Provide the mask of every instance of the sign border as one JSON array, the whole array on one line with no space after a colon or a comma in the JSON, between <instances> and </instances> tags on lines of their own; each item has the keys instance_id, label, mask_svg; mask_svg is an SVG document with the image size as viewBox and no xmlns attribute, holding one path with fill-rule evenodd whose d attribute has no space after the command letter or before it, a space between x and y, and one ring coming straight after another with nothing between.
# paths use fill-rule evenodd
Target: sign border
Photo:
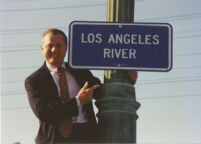
<instances>
[{"instance_id":1,"label":"sign border","mask_svg":"<svg viewBox=\"0 0 201 144\"><path fill-rule=\"evenodd\" d=\"M68 59L70 67L76 69L82 69L101 70L126 70L145 71L158 71L167 72L171 70L172 68L173 59L172 56L173 50L172 52L173 38L173 30L172 26L168 23L155 23L143 22L125 23L119 23L100 21L73 21L70 23L69 30L69 38L68 49L69 47L68 55ZM165 68L155 68L149 67L151 68L135 67L121 67L121 65L117 66L77 66L72 64L72 58L73 38L72 40L73 34L73 28L75 24L90 25L120 25L118 26L125 25L129 25L144 26L161 27L159 26L164 27L164 26L168 28L169 43L168 44L168 66Z\"/></svg>"}]
</instances>

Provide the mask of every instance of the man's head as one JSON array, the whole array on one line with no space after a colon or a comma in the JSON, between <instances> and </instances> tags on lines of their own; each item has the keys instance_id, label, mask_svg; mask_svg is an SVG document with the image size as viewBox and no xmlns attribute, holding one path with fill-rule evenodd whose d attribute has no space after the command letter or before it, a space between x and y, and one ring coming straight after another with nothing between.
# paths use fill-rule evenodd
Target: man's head
<instances>
[{"instance_id":1,"label":"man's head","mask_svg":"<svg viewBox=\"0 0 201 144\"><path fill-rule=\"evenodd\" d=\"M51 65L55 67L58 67L62 65L64 61L65 53L66 55L67 45L67 38L65 34L61 30L55 29L47 29L49 30L45 31L43 35L42 34L41 42L40 46L43 54L46 61L47 62Z\"/></svg>"}]
</instances>

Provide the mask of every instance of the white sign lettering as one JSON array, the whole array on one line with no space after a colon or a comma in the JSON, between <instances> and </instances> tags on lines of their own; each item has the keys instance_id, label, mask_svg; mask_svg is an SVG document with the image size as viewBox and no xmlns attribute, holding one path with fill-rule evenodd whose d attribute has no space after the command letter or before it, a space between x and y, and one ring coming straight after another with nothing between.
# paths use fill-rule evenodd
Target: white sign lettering
<instances>
[{"instance_id":1,"label":"white sign lettering","mask_svg":"<svg viewBox=\"0 0 201 144\"><path fill-rule=\"evenodd\" d=\"M114 45L115 44L120 45L118 44L135 45L158 45L160 44L159 35L155 34L154 35L148 34L143 35L141 34L121 34L117 33L115 34L109 34L109 36L104 40L108 40L107 41L106 43ZM120 48L122 49L116 48L104 48L103 51L103 58L106 59L136 59L136 53L137 53L135 48ZM103 41L103 35L100 33L92 33L84 34L86 33L81 33L81 43L86 44L101 44Z\"/></svg>"}]
</instances>

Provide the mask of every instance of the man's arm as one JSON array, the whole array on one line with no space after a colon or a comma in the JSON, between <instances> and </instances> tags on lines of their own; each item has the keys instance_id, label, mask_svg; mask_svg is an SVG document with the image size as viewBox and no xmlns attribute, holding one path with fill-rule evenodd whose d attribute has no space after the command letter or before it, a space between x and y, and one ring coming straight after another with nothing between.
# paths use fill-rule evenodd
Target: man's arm
<instances>
[{"instance_id":1,"label":"man's arm","mask_svg":"<svg viewBox=\"0 0 201 144\"><path fill-rule=\"evenodd\" d=\"M88 83L88 87L92 87L96 85L100 85L95 89L94 89L93 93L93 97L94 99L98 99L100 93L99 90L100 92L101 83L99 79L97 77L93 76L93 74L89 71L87 71L86 76L87 76L86 80Z\"/></svg>"},{"instance_id":2,"label":"man's arm","mask_svg":"<svg viewBox=\"0 0 201 144\"><path fill-rule=\"evenodd\" d=\"M86 78L87 82L85 84L81 89L78 94L77 97L78 98L80 103L83 104L85 104L91 101L93 99L91 98L98 99L100 92L99 93L100 88L99 88L101 85L100 80L98 78L94 77L90 71L83 71L82 74L84 74ZM138 75L138 72L134 71L127 71L128 76L130 80L133 85L136 83ZM87 87L91 86L90 87L90 88ZM88 82L89 80L89 84Z\"/></svg>"}]
</instances>

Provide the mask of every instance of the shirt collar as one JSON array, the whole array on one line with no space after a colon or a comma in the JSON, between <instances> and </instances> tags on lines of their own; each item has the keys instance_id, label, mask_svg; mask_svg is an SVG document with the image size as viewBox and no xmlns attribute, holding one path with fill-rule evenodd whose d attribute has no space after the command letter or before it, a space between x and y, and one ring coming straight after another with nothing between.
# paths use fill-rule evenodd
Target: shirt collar
<instances>
[{"instance_id":1,"label":"shirt collar","mask_svg":"<svg viewBox=\"0 0 201 144\"><path fill-rule=\"evenodd\" d=\"M57 72L58 71L58 67L55 67L51 65L47 62L46 61L47 68L52 72ZM64 63L60 66L64 68L65 68L65 64Z\"/></svg>"}]
</instances>

